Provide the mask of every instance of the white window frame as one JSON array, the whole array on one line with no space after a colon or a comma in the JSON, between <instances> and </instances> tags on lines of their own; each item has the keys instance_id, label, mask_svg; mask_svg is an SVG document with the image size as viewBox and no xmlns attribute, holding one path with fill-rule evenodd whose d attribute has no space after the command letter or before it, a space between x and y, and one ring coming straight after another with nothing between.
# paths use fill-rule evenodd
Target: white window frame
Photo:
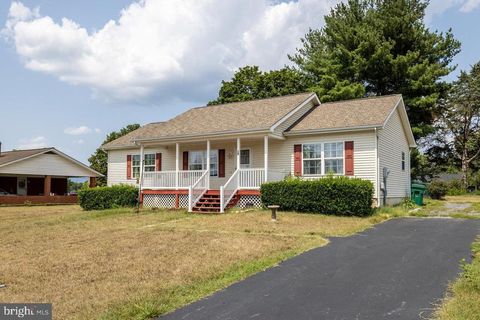
<instances>
[{"instance_id":1,"label":"white window frame","mask_svg":"<svg viewBox=\"0 0 480 320\"><path fill-rule=\"evenodd\" d=\"M337 176L345 175L345 142L343 141L333 141L331 142L326 142L322 143L322 163L323 163L322 167L324 171L323 171L325 176L329 172L325 172L326 164L325 166L326 160L342 160L342 172L340 173L333 173L333 175L339 175ZM330 157L326 158L325 153L325 144L342 144L342 157Z\"/></svg>"},{"instance_id":2,"label":"white window frame","mask_svg":"<svg viewBox=\"0 0 480 320\"><path fill-rule=\"evenodd\" d=\"M188 153L189 153L188 158L188 167L191 171L190 167L191 163L190 158L192 153L196 152L203 153L202 160L202 169L200 170L206 170L206 163L207 165L206 156L207 150L189 150ZM210 160L210 165L215 164L216 164L216 174L212 174L212 172L209 167L211 177L218 177L219 169L219 156L218 149L211 149L210 152L210 158L212 154L216 154L216 159L217 159L216 163L211 161L211 158Z\"/></svg>"},{"instance_id":3,"label":"white window frame","mask_svg":"<svg viewBox=\"0 0 480 320\"><path fill-rule=\"evenodd\" d=\"M401 153L401 168L402 172L405 172L406 170L406 154L403 150Z\"/></svg>"},{"instance_id":4,"label":"white window frame","mask_svg":"<svg viewBox=\"0 0 480 320\"><path fill-rule=\"evenodd\" d=\"M302 176L311 177L317 177L326 176L328 173L325 172L325 152L324 145L327 143L342 143L343 147L342 159L343 161L343 172L341 173L334 173L335 176L340 176L345 175L345 140L337 140L333 141L315 142L303 143L301 144L302 148L301 149ZM304 163L303 149L304 145L310 145L313 144L320 144L321 146L321 174L305 174L304 169L305 168ZM320 160L317 158L312 158L310 159L304 159L307 160ZM340 157L335 157L337 158L327 158L330 159L340 159Z\"/></svg>"},{"instance_id":5,"label":"white window frame","mask_svg":"<svg viewBox=\"0 0 480 320\"><path fill-rule=\"evenodd\" d=\"M252 167L252 149L250 148L241 148L240 153L240 168L243 169L248 169ZM247 164L242 164L241 161L241 152L248 150L249 152L249 163Z\"/></svg>"},{"instance_id":6,"label":"white window frame","mask_svg":"<svg viewBox=\"0 0 480 320\"><path fill-rule=\"evenodd\" d=\"M324 167L323 156L324 158L323 149L323 143L319 142L311 142L313 143L308 143L302 144L301 154L302 160L302 175L305 176L320 176L324 175ZM320 160L321 168L321 173L319 174L306 174L304 170L305 170L304 160L316 160L316 161ZM304 159L304 145L320 145L320 158L310 158Z\"/></svg>"},{"instance_id":7,"label":"white window frame","mask_svg":"<svg viewBox=\"0 0 480 320\"><path fill-rule=\"evenodd\" d=\"M142 163L142 161L140 161L139 165L134 165L134 157L139 157L140 159L140 154L131 154L132 159L131 162L131 179L134 180L140 177L140 170ZM156 159L156 154L154 153L145 153L144 156L144 161L147 154L150 155L154 155L155 159ZM135 170L133 169L138 167L139 168L138 172L138 176L136 176ZM155 172L155 161L153 166ZM145 164L144 167L145 169Z\"/></svg>"},{"instance_id":8,"label":"white window frame","mask_svg":"<svg viewBox=\"0 0 480 320\"><path fill-rule=\"evenodd\" d=\"M149 154L144 154L144 172L154 172L156 168L156 154L154 153L147 153ZM153 156L153 164L148 165L146 164L146 160L147 156ZM147 168L153 168L153 170L147 170Z\"/></svg>"}]
</instances>

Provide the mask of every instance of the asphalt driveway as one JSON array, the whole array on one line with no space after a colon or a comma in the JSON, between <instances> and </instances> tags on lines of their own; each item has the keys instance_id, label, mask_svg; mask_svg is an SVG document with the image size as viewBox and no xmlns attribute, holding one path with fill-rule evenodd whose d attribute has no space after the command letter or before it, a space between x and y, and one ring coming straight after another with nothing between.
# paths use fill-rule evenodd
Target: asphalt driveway
<instances>
[{"instance_id":1,"label":"asphalt driveway","mask_svg":"<svg viewBox=\"0 0 480 320\"><path fill-rule=\"evenodd\" d=\"M480 231L480 220L433 219L397 219L388 221L364 232L350 237L331 239L330 245L310 251L288 260L275 267L248 278L210 296L167 315L160 319L230 319L270 319L274 320L309 319L424 319L428 317L435 305L444 296L448 283L458 276L460 259L470 259L470 245Z\"/></svg>"}]
</instances>

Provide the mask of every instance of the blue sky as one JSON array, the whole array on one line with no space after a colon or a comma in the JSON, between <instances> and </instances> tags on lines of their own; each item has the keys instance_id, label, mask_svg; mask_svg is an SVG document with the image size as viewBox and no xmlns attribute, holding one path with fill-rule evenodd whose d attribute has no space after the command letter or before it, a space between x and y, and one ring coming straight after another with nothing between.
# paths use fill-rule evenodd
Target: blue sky
<instances>
[{"instance_id":1,"label":"blue sky","mask_svg":"<svg viewBox=\"0 0 480 320\"><path fill-rule=\"evenodd\" d=\"M228 79L235 69L246 64L258 64L264 69L278 68L287 63L286 54L292 52L298 45L298 39L311 27L316 28L324 24L321 18L337 0L301 0L297 2L273 3L266 0L213 1L206 4L201 1L147 0L139 4L131 0L104 0L100 1L25 0L20 3L2 1L0 5L0 17L3 30L0 42L0 138L4 150L21 147L54 146L84 162L102 141L107 133L131 123L144 123L165 120L193 106L203 105L215 96L221 79ZM449 79L454 79L458 70L467 68L480 59L480 42L475 32L480 29L480 0L432 0L427 19L430 28L440 30L452 28L455 35L462 43L462 52L454 59L459 68Z\"/></svg>"}]
</instances>

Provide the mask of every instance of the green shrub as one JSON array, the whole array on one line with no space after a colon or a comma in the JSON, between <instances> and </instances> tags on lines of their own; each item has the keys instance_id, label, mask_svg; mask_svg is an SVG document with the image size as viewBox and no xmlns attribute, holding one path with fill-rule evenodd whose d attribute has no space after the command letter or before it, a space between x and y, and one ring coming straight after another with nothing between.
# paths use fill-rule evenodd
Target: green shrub
<instances>
[{"instance_id":1,"label":"green shrub","mask_svg":"<svg viewBox=\"0 0 480 320\"><path fill-rule=\"evenodd\" d=\"M356 178L340 177L330 176L322 179L312 180L290 179L278 182L274 182L263 184L261 188L261 198L262 202L265 206L272 205L279 205L281 210L289 210L303 212L356 216L364 216L372 213L373 189L373 184L369 181Z\"/></svg>"},{"instance_id":2,"label":"green shrub","mask_svg":"<svg viewBox=\"0 0 480 320\"><path fill-rule=\"evenodd\" d=\"M452 196L463 195L467 193L465 189L461 180L453 180L448 183L448 190L447 195Z\"/></svg>"},{"instance_id":3,"label":"green shrub","mask_svg":"<svg viewBox=\"0 0 480 320\"><path fill-rule=\"evenodd\" d=\"M446 194L447 196L448 190L448 184L445 182L437 180L433 180L427 187L427 191L429 195L432 199L441 199L445 197Z\"/></svg>"},{"instance_id":4,"label":"green shrub","mask_svg":"<svg viewBox=\"0 0 480 320\"><path fill-rule=\"evenodd\" d=\"M123 207L133 207L137 205L138 197L138 188L127 185L118 185L110 187L99 187L88 189L82 189L78 191L79 205L85 210L100 210Z\"/></svg>"}]
</instances>

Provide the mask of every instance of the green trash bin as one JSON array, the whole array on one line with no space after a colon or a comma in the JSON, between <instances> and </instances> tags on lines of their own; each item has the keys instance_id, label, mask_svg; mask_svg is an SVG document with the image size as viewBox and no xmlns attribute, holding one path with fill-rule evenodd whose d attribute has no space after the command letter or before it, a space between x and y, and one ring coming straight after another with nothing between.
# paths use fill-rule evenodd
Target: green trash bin
<instances>
[{"instance_id":1,"label":"green trash bin","mask_svg":"<svg viewBox=\"0 0 480 320\"><path fill-rule=\"evenodd\" d=\"M423 198L425 193L426 187L425 185L418 183L413 183L411 186L411 199L418 205L423 205Z\"/></svg>"}]
</instances>

